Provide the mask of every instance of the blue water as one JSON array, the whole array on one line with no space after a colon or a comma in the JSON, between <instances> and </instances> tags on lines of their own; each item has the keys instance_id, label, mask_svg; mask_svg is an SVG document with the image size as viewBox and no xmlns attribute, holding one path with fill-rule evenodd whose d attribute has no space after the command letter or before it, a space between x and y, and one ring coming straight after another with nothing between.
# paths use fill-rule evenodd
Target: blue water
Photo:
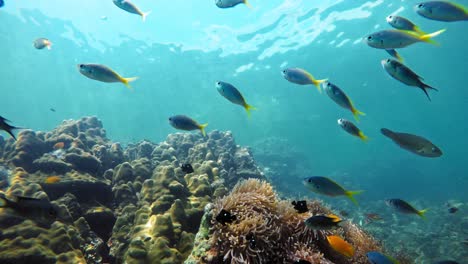
<instances>
[{"instance_id":1,"label":"blue water","mask_svg":"<svg viewBox=\"0 0 468 264\"><path fill-rule=\"evenodd\" d=\"M424 207L441 207L447 200L468 201L467 155L468 149L466 110L468 103L468 33L468 22L445 23L428 20L417 15L411 8L417 1L374 0L368 1L251 0L252 10L242 5L231 9L218 9L212 1L158 1L142 0L134 2L144 11L153 10L144 23L140 17L121 11L110 1L57 1L38 0L34 1L8 1L0 11L0 55L2 66L0 73L2 101L0 113L18 126L39 130L50 130L65 119L74 119L90 115L98 116L103 122L110 139L124 143L147 139L158 142L177 130L168 125L168 116L184 113L203 123L209 123L207 130L232 130L238 144L251 146L266 138L275 137L287 140L289 147L302 154L296 158L303 166L303 174L285 174L275 180L275 184L296 185L288 196L314 196L301 186L299 178L314 175L329 175L350 189L367 190L359 198L361 203L395 197L418 202ZM384 51L370 48L361 41L362 36L388 27L384 18L396 11L414 22L427 33L446 28L446 32L435 39L441 46L419 43L399 51L407 65L423 77L429 85L438 88L439 92L429 91L432 102L418 89L406 86L389 77L379 63L388 56ZM280 74L285 67L302 67L318 78L328 78L344 90L353 100L357 108L367 114L358 125L371 139L365 144L344 132L337 124L338 117L352 120L351 114L338 106L313 86L300 86L287 82ZM440 147L445 155L436 159L422 158L399 148L379 132L382 127L424 136ZM107 65L126 77L138 76L130 91L120 84L101 83L86 78L77 71L76 64L92 62ZM258 108L249 120L243 108L232 104L218 94L215 87L216 80L228 81L240 89L248 103ZM33 39L44 36L52 41L52 50L37 50L32 47ZM457 217L467 217L466 212L461 211ZM468 0L458 0L460 4L468 5Z\"/></svg>"}]
</instances>

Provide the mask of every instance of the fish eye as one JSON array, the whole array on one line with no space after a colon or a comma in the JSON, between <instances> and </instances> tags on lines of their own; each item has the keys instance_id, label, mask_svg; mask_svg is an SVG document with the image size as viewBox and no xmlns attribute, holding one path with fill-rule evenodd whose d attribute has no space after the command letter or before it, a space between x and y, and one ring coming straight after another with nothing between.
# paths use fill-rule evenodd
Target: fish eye
<instances>
[{"instance_id":1,"label":"fish eye","mask_svg":"<svg viewBox=\"0 0 468 264\"><path fill-rule=\"evenodd\" d=\"M418 5L418 8L422 8L424 5L422 3Z\"/></svg>"},{"instance_id":2,"label":"fish eye","mask_svg":"<svg viewBox=\"0 0 468 264\"><path fill-rule=\"evenodd\" d=\"M389 19L392 19L393 17L394 16L389 16Z\"/></svg>"},{"instance_id":3,"label":"fish eye","mask_svg":"<svg viewBox=\"0 0 468 264\"><path fill-rule=\"evenodd\" d=\"M432 149L432 152L437 152L437 149L434 147L432 147L431 151Z\"/></svg>"},{"instance_id":4,"label":"fish eye","mask_svg":"<svg viewBox=\"0 0 468 264\"><path fill-rule=\"evenodd\" d=\"M219 81L215 84L220 85L221 83Z\"/></svg>"},{"instance_id":5,"label":"fish eye","mask_svg":"<svg viewBox=\"0 0 468 264\"><path fill-rule=\"evenodd\" d=\"M372 36L368 36L367 39L370 40L372 39Z\"/></svg>"},{"instance_id":6,"label":"fish eye","mask_svg":"<svg viewBox=\"0 0 468 264\"><path fill-rule=\"evenodd\" d=\"M308 182L311 183L313 181L310 179L308 179Z\"/></svg>"},{"instance_id":7,"label":"fish eye","mask_svg":"<svg viewBox=\"0 0 468 264\"><path fill-rule=\"evenodd\" d=\"M84 67L83 63L82 65L81 63L79 66L80 69L83 69Z\"/></svg>"},{"instance_id":8,"label":"fish eye","mask_svg":"<svg viewBox=\"0 0 468 264\"><path fill-rule=\"evenodd\" d=\"M390 63L390 59L387 59L387 63Z\"/></svg>"},{"instance_id":9,"label":"fish eye","mask_svg":"<svg viewBox=\"0 0 468 264\"><path fill-rule=\"evenodd\" d=\"M286 72L286 70L281 71L285 74Z\"/></svg>"}]
</instances>

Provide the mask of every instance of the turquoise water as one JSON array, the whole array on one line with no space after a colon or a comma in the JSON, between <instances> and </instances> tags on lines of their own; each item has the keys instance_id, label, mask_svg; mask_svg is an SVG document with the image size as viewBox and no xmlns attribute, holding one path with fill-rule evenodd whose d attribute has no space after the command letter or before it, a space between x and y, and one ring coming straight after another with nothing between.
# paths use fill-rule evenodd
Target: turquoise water
<instances>
[{"instance_id":1,"label":"turquoise water","mask_svg":"<svg viewBox=\"0 0 468 264\"><path fill-rule=\"evenodd\" d=\"M210 1L134 1L143 11L152 10L146 21L120 10L110 1L60 1L39 0L35 1L8 1L0 11L0 56L2 63L0 74L2 98L1 113L15 125L36 130L50 130L65 119L75 119L93 114L102 120L110 139L124 143L148 139L158 142L177 130L168 125L168 117L177 114L186 114L203 123L209 123L207 130L232 130L238 144L263 148L259 141L271 137L286 139L289 147L302 154L296 158L303 166L303 177L314 175L329 175L349 188L367 190L358 199L363 204L396 197L415 202L425 208L439 208L432 213L441 212L446 201L453 200L465 203L468 199L466 115L468 70L468 26L466 22L446 23L427 20L417 15L411 8L418 1L347 1L251 0L252 10L242 5L229 9L219 9ZM385 17L395 12L410 19L429 33L446 27L446 32L435 39L441 46L419 43L399 51L408 66L425 78L426 82L440 91L431 93L431 103L419 89L406 86L390 78L380 65L380 60L389 57L384 51L370 48L361 41L362 37L375 31L388 28ZM338 118L352 119L351 114L338 106L312 86L300 86L287 82L280 73L286 67L303 67L319 78L328 78L343 89L353 100L357 108L367 114L358 125L371 139L365 144L344 132L336 123ZM424 136L440 147L444 154L441 158L433 159L422 158L401 149L379 133L382 127ZM86 78L77 71L76 63L103 63L126 77L138 76L130 91L121 84L100 83ZM243 108L230 103L219 95L214 85L217 79L232 83L242 92L249 103L258 108L249 120ZM287 170L274 183L292 186L290 196L315 196L300 185L301 173L287 174ZM38 37L46 37L53 42L52 50L35 50L31 42ZM467 214L462 210L454 216L447 214L448 222L452 216L466 221ZM467 230L459 230L459 240L467 237ZM460 4L468 5L468 0L458 0ZM373 210L390 210L383 206ZM336 201L325 198L330 204Z\"/></svg>"}]
</instances>

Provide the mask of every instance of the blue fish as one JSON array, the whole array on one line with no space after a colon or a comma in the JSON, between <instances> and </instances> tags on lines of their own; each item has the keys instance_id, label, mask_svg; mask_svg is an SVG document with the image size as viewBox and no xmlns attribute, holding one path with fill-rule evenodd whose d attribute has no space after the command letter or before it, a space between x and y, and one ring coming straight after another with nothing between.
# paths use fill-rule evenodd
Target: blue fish
<instances>
[{"instance_id":1,"label":"blue fish","mask_svg":"<svg viewBox=\"0 0 468 264\"><path fill-rule=\"evenodd\" d=\"M333 197L342 196L347 196L353 203L358 204L355 198L353 196L361 193L364 191L350 191L345 189L337 183L330 179L326 177L318 176L314 176L312 177L304 178L303 183L308 189L316 193L325 195Z\"/></svg>"},{"instance_id":2,"label":"blue fish","mask_svg":"<svg viewBox=\"0 0 468 264\"><path fill-rule=\"evenodd\" d=\"M370 253L369 251L366 255L368 259L371 264L396 264L400 263L396 260L390 257L375 251L371 251Z\"/></svg>"},{"instance_id":3,"label":"blue fish","mask_svg":"<svg viewBox=\"0 0 468 264\"><path fill-rule=\"evenodd\" d=\"M4 5L4 1L2 0L0 0L0 7L3 7Z\"/></svg>"},{"instance_id":4,"label":"blue fish","mask_svg":"<svg viewBox=\"0 0 468 264\"><path fill-rule=\"evenodd\" d=\"M427 1L429 2L418 3L414 8L417 13L425 18L438 21L451 22L468 20L468 9L464 6L446 1Z\"/></svg>"},{"instance_id":5,"label":"blue fish","mask_svg":"<svg viewBox=\"0 0 468 264\"><path fill-rule=\"evenodd\" d=\"M205 127L209 124L200 124L196 121L189 117L184 115L177 115L169 117L169 121L170 125L177 129L189 131L194 130L200 130L203 136L206 136L205 129Z\"/></svg>"},{"instance_id":6,"label":"blue fish","mask_svg":"<svg viewBox=\"0 0 468 264\"><path fill-rule=\"evenodd\" d=\"M219 81L217 83L216 81L216 86L219 93L228 100L233 103L241 106L244 107L247 112L247 113L250 117L250 110L253 110L257 109L247 103L242 95L238 89L231 84L225 82Z\"/></svg>"}]
</instances>

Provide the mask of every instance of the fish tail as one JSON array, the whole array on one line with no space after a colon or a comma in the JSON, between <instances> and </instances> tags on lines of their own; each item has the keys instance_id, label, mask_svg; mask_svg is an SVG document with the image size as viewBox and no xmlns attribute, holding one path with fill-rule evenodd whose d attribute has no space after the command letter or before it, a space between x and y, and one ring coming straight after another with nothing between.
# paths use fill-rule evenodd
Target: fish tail
<instances>
[{"instance_id":1,"label":"fish tail","mask_svg":"<svg viewBox=\"0 0 468 264\"><path fill-rule=\"evenodd\" d=\"M245 103L244 107L246 111L249 118L250 118L251 114L251 110L256 110L258 109L254 107L246 103Z\"/></svg>"},{"instance_id":2,"label":"fish tail","mask_svg":"<svg viewBox=\"0 0 468 264\"><path fill-rule=\"evenodd\" d=\"M248 8L252 9L253 8L250 4L248 0L243 0L243 2Z\"/></svg>"},{"instance_id":3,"label":"fish tail","mask_svg":"<svg viewBox=\"0 0 468 264\"><path fill-rule=\"evenodd\" d=\"M329 80L327 79L316 80L313 78L311 78L312 83L316 86L319 92L322 93L321 86L321 84Z\"/></svg>"},{"instance_id":4,"label":"fish tail","mask_svg":"<svg viewBox=\"0 0 468 264\"><path fill-rule=\"evenodd\" d=\"M419 38L420 40L425 42L428 43L438 46L440 45L435 41L431 39L441 34L446 31L446 29L442 29L442 30L437 31L433 33L423 35L419 36Z\"/></svg>"},{"instance_id":5,"label":"fish tail","mask_svg":"<svg viewBox=\"0 0 468 264\"><path fill-rule=\"evenodd\" d=\"M402 62L404 61L400 54L394 49L386 49L387 53L388 53L393 57L397 59L398 61Z\"/></svg>"},{"instance_id":6,"label":"fish tail","mask_svg":"<svg viewBox=\"0 0 468 264\"><path fill-rule=\"evenodd\" d=\"M209 126L208 125L208 123L203 124L199 125L199 128L204 138L205 137L206 137L205 127Z\"/></svg>"},{"instance_id":7,"label":"fish tail","mask_svg":"<svg viewBox=\"0 0 468 264\"><path fill-rule=\"evenodd\" d=\"M128 88L132 88L131 87L129 83L134 81L138 79L138 77L132 77L128 78L121 78L121 82Z\"/></svg>"},{"instance_id":8,"label":"fish tail","mask_svg":"<svg viewBox=\"0 0 468 264\"><path fill-rule=\"evenodd\" d=\"M427 89L429 89L437 91L439 90L426 84L421 82L421 85L419 86L423 91L426 95L430 102L431 100L431 99L427 91Z\"/></svg>"},{"instance_id":9,"label":"fish tail","mask_svg":"<svg viewBox=\"0 0 468 264\"><path fill-rule=\"evenodd\" d=\"M421 218L426 219L425 213L429 210L428 209L425 209L417 211L417 213Z\"/></svg>"},{"instance_id":10,"label":"fish tail","mask_svg":"<svg viewBox=\"0 0 468 264\"><path fill-rule=\"evenodd\" d=\"M358 110L353 106L351 110L353 114L353 115L357 122L359 122L359 117L360 115L365 116L366 114Z\"/></svg>"},{"instance_id":11,"label":"fish tail","mask_svg":"<svg viewBox=\"0 0 468 264\"><path fill-rule=\"evenodd\" d=\"M345 194L352 202L358 206L358 202L357 201L354 197L354 195L360 194L360 193L364 192L363 190L359 190L357 191L346 191Z\"/></svg>"},{"instance_id":12,"label":"fish tail","mask_svg":"<svg viewBox=\"0 0 468 264\"><path fill-rule=\"evenodd\" d=\"M360 139L364 141L365 142L367 142L369 140L368 136L367 136L361 131L359 131L358 135Z\"/></svg>"},{"instance_id":13,"label":"fish tail","mask_svg":"<svg viewBox=\"0 0 468 264\"><path fill-rule=\"evenodd\" d=\"M145 18L153 11L146 11L148 12L143 12L141 15L143 22L147 19Z\"/></svg>"},{"instance_id":14,"label":"fish tail","mask_svg":"<svg viewBox=\"0 0 468 264\"><path fill-rule=\"evenodd\" d=\"M416 25L413 29L413 31L420 35L427 35L427 33L423 31L417 26Z\"/></svg>"}]
</instances>

